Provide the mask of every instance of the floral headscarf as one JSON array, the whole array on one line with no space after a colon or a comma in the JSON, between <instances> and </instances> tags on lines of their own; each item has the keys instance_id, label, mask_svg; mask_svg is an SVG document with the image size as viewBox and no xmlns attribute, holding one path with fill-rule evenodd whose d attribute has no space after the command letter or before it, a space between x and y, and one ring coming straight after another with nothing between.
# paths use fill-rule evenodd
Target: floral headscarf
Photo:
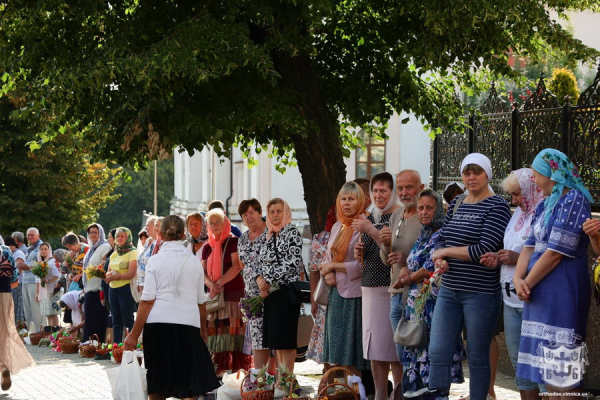
<instances>
[{"instance_id":1,"label":"floral headscarf","mask_svg":"<svg viewBox=\"0 0 600 400\"><path fill-rule=\"evenodd\" d=\"M208 240L208 235L207 224L206 220L202 214L197 214L200 216L189 217L187 218L196 219L200 219L201 221L202 227L199 235L198 238L193 238L193 237L186 229L186 238L190 243L197 244L201 244Z\"/></svg>"},{"instance_id":2,"label":"floral headscarf","mask_svg":"<svg viewBox=\"0 0 600 400\"><path fill-rule=\"evenodd\" d=\"M421 232L421 237L426 238L430 237L433 233L434 229L438 229L442 227L445 219L444 204L442 196L436 191L425 189L428 191L418 196L420 200L421 196L434 197L436 201L436 208L432 222L428 225L423 225Z\"/></svg>"},{"instance_id":3,"label":"floral headscarf","mask_svg":"<svg viewBox=\"0 0 600 400\"><path fill-rule=\"evenodd\" d=\"M526 218L534 213L539 203L544 200L544 196L542 190L535 182L533 171L529 168L522 168L512 172L517 178L521 192L522 199L525 209L520 215L514 227L515 232L520 231L524 226Z\"/></svg>"},{"instance_id":4,"label":"floral headscarf","mask_svg":"<svg viewBox=\"0 0 600 400\"><path fill-rule=\"evenodd\" d=\"M135 249L133 242L131 231L128 228L124 227L119 227L121 228L117 228L115 235L115 247L118 255L121 256ZM126 233L127 237L127 239L124 245L119 245L116 239L116 237L120 233Z\"/></svg>"},{"instance_id":5,"label":"floral headscarf","mask_svg":"<svg viewBox=\"0 0 600 400\"><path fill-rule=\"evenodd\" d=\"M556 183L553 188L550 196L546 199L544 204L545 216L544 225L547 225L553 210L561 196L565 187L579 190L590 203L594 200L591 195L584 185L577 168L569 159L565 154L555 149L548 148L541 151L535 158L532 164L533 169L544 176L548 177Z\"/></svg>"}]
</instances>

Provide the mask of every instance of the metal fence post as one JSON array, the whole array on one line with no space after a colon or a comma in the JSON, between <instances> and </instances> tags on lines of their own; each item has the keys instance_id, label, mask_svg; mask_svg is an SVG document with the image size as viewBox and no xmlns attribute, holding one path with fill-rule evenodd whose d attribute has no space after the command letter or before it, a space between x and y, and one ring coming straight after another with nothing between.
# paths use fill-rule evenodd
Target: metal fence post
<instances>
[{"instance_id":1,"label":"metal fence post","mask_svg":"<svg viewBox=\"0 0 600 400\"><path fill-rule=\"evenodd\" d=\"M519 158L519 124L520 114L519 105L516 101L513 104L513 109L511 113L511 168L513 171L519 169L521 165Z\"/></svg>"},{"instance_id":2,"label":"metal fence post","mask_svg":"<svg viewBox=\"0 0 600 400\"><path fill-rule=\"evenodd\" d=\"M572 157L571 152L571 116L571 109L570 96L565 96L566 101L563 107L562 122L562 136L561 141L562 151L570 158Z\"/></svg>"},{"instance_id":3,"label":"metal fence post","mask_svg":"<svg viewBox=\"0 0 600 400\"><path fill-rule=\"evenodd\" d=\"M475 117L472 113L469 116L469 128L467 134L468 132L468 152L469 154L475 152L474 136L475 128Z\"/></svg>"},{"instance_id":4,"label":"metal fence post","mask_svg":"<svg viewBox=\"0 0 600 400\"><path fill-rule=\"evenodd\" d=\"M433 159L432 182L433 190L438 190L438 183L439 161L439 139L437 134L433 142Z\"/></svg>"}]
</instances>

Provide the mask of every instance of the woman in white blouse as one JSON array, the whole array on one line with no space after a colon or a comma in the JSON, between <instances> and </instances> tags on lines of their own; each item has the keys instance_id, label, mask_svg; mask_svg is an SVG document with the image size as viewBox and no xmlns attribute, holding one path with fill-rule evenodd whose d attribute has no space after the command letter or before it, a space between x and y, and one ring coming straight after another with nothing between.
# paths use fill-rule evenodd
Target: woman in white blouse
<instances>
[{"instance_id":1,"label":"woman in white blouse","mask_svg":"<svg viewBox=\"0 0 600 400\"><path fill-rule=\"evenodd\" d=\"M148 391L150 400L164 399L170 397L183 398L195 398L219 387L212 362L205 342L206 336L206 313L203 270L199 260L185 248L182 241L185 237L185 225L183 220L174 214L162 220L160 230L163 241L160 253L150 258L146 267L145 283L136 320L131 332L125 340L125 350L132 350L136 347L140 333L144 330L144 355L147 372Z\"/></svg>"}]
</instances>

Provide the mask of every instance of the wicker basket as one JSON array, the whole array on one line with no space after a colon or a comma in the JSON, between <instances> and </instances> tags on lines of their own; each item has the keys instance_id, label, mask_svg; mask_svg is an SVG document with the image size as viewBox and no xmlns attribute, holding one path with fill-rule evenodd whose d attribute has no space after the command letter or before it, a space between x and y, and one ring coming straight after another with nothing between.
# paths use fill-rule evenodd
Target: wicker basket
<instances>
[{"instance_id":1,"label":"wicker basket","mask_svg":"<svg viewBox=\"0 0 600 400\"><path fill-rule=\"evenodd\" d=\"M250 377L250 373L247 373L241 383L241 389L240 387L241 392L242 400L274 400L274 387L270 390L262 390L248 391L244 391L244 382ZM237 372L239 373L241 370Z\"/></svg>"},{"instance_id":2,"label":"wicker basket","mask_svg":"<svg viewBox=\"0 0 600 400\"><path fill-rule=\"evenodd\" d=\"M72 337L62 337L60 338L59 339L59 343L61 351L64 354L75 354L78 352L79 344L80 343L79 339Z\"/></svg>"},{"instance_id":3,"label":"wicker basket","mask_svg":"<svg viewBox=\"0 0 600 400\"><path fill-rule=\"evenodd\" d=\"M296 380L294 380L290 386L290 388L289 395L283 397L283 400L308 400L311 398L307 396L299 397L292 397L293 393L293 389L295 385L299 382Z\"/></svg>"},{"instance_id":4,"label":"wicker basket","mask_svg":"<svg viewBox=\"0 0 600 400\"><path fill-rule=\"evenodd\" d=\"M115 347L113 344L112 352L112 356L114 359L115 363L121 363L123 354L123 347L117 346Z\"/></svg>"},{"instance_id":5,"label":"wicker basket","mask_svg":"<svg viewBox=\"0 0 600 400\"><path fill-rule=\"evenodd\" d=\"M83 345L80 346L80 353L83 357L90 358L94 358L96 354L97 349L96 344L95 346L93 342L95 339L99 347L100 345L99 339L97 335L98 334L93 334L91 338L90 339L90 343Z\"/></svg>"},{"instance_id":6,"label":"wicker basket","mask_svg":"<svg viewBox=\"0 0 600 400\"><path fill-rule=\"evenodd\" d=\"M358 394L359 392L358 384L354 384L351 386L347 384L334 382L335 383L330 384L329 380L331 375L336 372L340 371L344 372L344 378L347 383L348 376L353 375L351 371L344 367L332 367L326 371L321 380L317 391L318 395L317 397L319 400L322 396L321 393L324 392L324 396L328 397L328 400L350 400L355 398L359 398ZM351 393L331 394L327 394L326 390L337 385L344 386L350 389Z\"/></svg>"},{"instance_id":7,"label":"wicker basket","mask_svg":"<svg viewBox=\"0 0 600 400\"><path fill-rule=\"evenodd\" d=\"M320 389L317 396L317 400L320 400L326 397L329 400L359 400L360 396L352 387L346 384L342 383L332 383ZM345 392L339 393L328 394L327 390L336 386L343 387L347 389Z\"/></svg>"},{"instance_id":8,"label":"wicker basket","mask_svg":"<svg viewBox=\"0 0 600 400\"><path fill-rule=\"evenodd\" d=\"M38 345L43 336L43 334L41 333L30 333L29 336L31 344L31 345L36 346Z\"/></svg>"}]
</instances>

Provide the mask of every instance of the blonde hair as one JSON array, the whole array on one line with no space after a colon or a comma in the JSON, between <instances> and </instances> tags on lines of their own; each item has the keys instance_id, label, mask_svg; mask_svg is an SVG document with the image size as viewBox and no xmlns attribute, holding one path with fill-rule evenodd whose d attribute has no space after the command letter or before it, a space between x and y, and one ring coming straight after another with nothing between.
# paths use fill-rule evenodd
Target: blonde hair
<instances>
[{"instance_id":1,"label":"blonde hair","mask_svg":"<svg viewBox=\"0 0 600 400\"><path fill-rule=\"evenodd\" d=\"M519 190L520 192L520 185L517 176L512 172L501 182L501 186L504 191L509 194L514 191Z\"/></svg>"},{"instance_id":2,"label":"blonde hair","mask_svg":"<svg viewBox=\"0 0 600 400\"><path fill-rule=\"evenodd\" d=\"M211 218L215 217L219 219L222 223L225 219L225 214L223 210L219 208L215 208L211 210L206 214L206 219L207 223L210 223Z\"/></svg>"}]
</instances>

